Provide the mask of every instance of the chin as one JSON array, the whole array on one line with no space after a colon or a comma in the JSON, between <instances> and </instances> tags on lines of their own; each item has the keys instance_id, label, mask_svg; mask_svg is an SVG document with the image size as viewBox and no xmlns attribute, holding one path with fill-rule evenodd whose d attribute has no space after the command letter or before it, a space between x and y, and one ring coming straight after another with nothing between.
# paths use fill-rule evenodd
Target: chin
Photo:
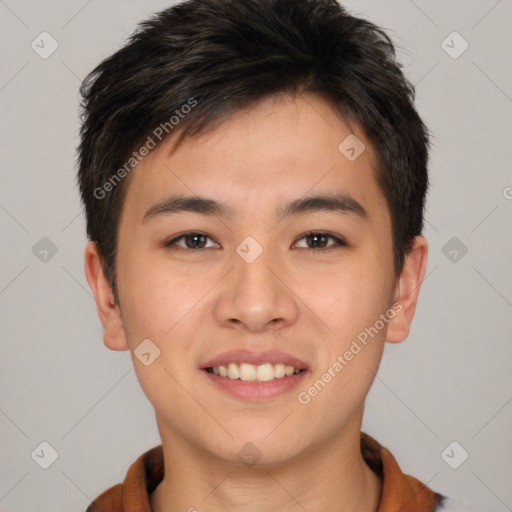
<instances>
[{"instance_id":1,"label":"chin","mask_svg":"<svg viewBox=\"0 0 512 512\"><path fill-rule=\"evenodd\" d=\"M235 438L226 442L220 452L218 444L211 448L215 451L213 454L228 463L249 467L267 467L284 465L290 462L300 454L301 450L301 445L287 433L279 433L275 432L268 435L271 430L266 430L258 435L239 434L237 435L233 432Z\"/></svg>"}]
</instances>

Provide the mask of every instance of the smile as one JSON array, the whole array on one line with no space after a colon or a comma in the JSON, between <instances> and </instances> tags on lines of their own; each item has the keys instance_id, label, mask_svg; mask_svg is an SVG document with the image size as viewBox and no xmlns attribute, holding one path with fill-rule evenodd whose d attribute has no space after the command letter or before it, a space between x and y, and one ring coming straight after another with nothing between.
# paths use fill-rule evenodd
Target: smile
<instances>
[{"instance_id":1,"label":"smile","mask_svg":"<svg viewBox=\"0 0 512 512\"><path fill-rule=\"evenodd\" d=\"M267 382L276 379L280 379L294 375L304 371L293 366L282 363L273 364L271 363L265 363L258 365L247 363L229 363L229 364L205 368L208 372L218 376L234 380Z\"/></svg>"}]
</instances>

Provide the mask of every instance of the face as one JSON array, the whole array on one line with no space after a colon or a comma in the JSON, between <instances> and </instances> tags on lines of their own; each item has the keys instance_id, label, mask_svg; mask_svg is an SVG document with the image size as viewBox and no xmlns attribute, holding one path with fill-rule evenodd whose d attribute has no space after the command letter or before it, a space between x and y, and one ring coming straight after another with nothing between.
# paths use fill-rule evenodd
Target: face
<instances>
[{"instance_id":1,"label":"face","mask_svg":"<svg viewBox=\"0 0 512 512\"><path fill-rule=\"evenodd\" d=\"M292 100L267 99L250 110L239 112L211 132L186 141L173 152L170 140L152 152L132 171L119 226L117 266L120 328L104 339L111 349L131 349L134 366L141 386L154 407L162 439L200 448L211 457L236 462L247 455L269 464L293 459L334 442L350 431L359 431L364 400L378 367L386 334L403 314L395 303L398 282L393 271L391 221L386 201L376 182L376 162L372 147L362 132L342 121L325 101L313 95ZM351 150L339 151L340 142L353 133L367 148L354 160Z\"/></svg>"}]
</instances>

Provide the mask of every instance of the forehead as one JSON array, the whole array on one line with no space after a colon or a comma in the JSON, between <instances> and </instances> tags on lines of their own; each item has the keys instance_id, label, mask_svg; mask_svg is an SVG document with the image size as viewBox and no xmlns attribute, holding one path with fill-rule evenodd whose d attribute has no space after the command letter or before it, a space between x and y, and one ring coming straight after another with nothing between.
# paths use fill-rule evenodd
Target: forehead
<instances>
[{"instance_id":1,"label":"forehead","mask_svg":"<svg viewBox=\"0 0 512 512\"><path fill-rule=\"evenodd\" d=\"M236 112L214 129L193 138L187 138L175 149L173 137L165 141L140 162L132 172L125 200L126 210L135 211L139 217L144 215L143 209L173 193L218 197L220 201L232 205L235 213L239 210L259 210L270 202L283 202L311 192L322 193L341 193L350 195L360 202L367 202L369 208L385 208L385 202L376 181L375 158L371 144L359 128L346 122L327 102L317 96L309 95L296 98L267 98L253 107Z\"/></svg>"}]
</instances>

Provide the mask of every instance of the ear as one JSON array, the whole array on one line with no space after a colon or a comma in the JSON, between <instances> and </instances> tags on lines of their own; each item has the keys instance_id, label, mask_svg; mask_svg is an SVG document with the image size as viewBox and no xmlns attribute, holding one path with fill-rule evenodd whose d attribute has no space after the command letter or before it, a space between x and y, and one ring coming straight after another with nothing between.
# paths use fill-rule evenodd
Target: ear
<instances>
[{"instance_id":1,"label":"ear","mask_svg":"<svg viewBox=\"0 0 512 512\"><path fill-rule=\"evenodd\" d=\"M406 339L409 333L412 320L414 316L420 288L424 278L427 260L428 246L426 239L422 236L417 236L414 240L412 250L406 255L402 271L397 281L395 299L393 308L397 314L389 321L386 341L393 343L398 343Z\"/></svg>"},{"instance_id":2,"label":"ear","mask_svg":"<svg viewBox=\"0 0 512 512\"><path fill-rule=\"evenodd\" d=\"M84 257L84 264L86 277L96 302L98 315L104 329L103 339L105 345L112 350L128 350L128 344L126 339L124 325L119 306L116 304L110 284L104 273L103 261L94 242L90 242L86 247Z\"/></svg>"}]
</instances>

